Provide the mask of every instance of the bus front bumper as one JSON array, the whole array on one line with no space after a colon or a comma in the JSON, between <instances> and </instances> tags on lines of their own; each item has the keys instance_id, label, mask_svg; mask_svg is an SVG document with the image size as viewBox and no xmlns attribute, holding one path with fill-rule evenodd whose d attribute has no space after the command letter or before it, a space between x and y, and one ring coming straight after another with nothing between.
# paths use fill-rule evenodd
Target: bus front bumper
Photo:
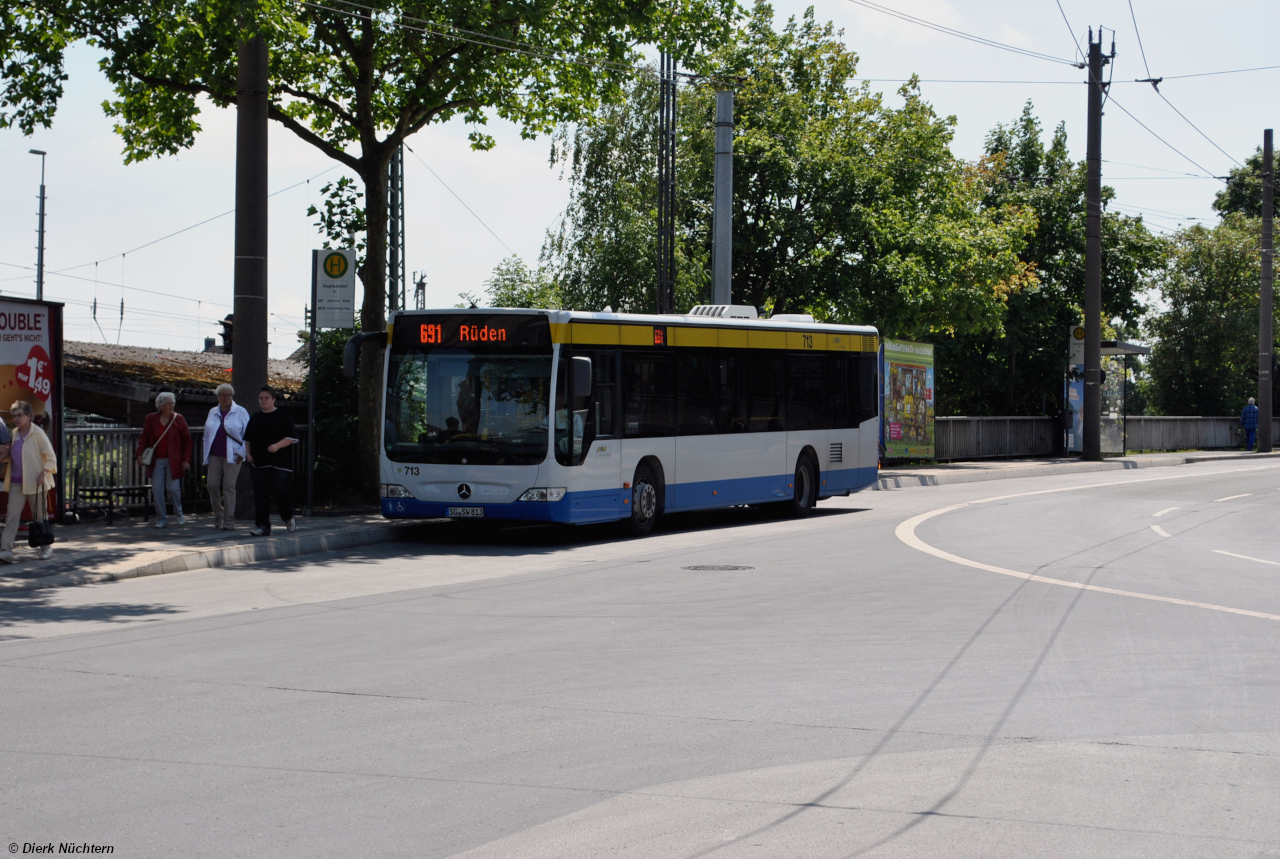
<instances>
[{"instance_id":1,"label":"bus front bumper","mask_svg":"<svg viewBox=\"0 0 1280 859\"><path fill-rule=\"evenodd\" d=\"M381 508L383 516L390 519L434 519L449 518L461 521L480 521L489 520L583 524L614 521L627 517L631 511L623 502L624 492L617 491L604 493L569 493L558 502L521 502L468 504L464 502L452 503L422 501L414 498L381 498ZM477 509L483 510L483 516L458 515L460 510L473 511Z\"/></svg>"}]
</instances>

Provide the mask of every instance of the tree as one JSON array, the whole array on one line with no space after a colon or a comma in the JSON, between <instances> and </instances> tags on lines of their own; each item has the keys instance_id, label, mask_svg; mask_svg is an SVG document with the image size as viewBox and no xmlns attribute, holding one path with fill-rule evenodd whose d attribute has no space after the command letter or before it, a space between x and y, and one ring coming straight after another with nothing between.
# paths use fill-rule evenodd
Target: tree
<instances>
[{"instance_id":1,"label":"tree","mask_svg":"<svg viewBox=\"0 0 1280 859\"><path fill-rule=\"evenodd\" d=\"M993 212L982 203L992 177L985 166L962 163L948 151L954 119L937 117L911 84L899 91L906 104L893 109L865 85L852 85L857 59L830 24L817 24L812 11L776 30L770 5L758 1L729 43L711 55L703 82L681 90L679 107L677 265L677 307L709 298L710 216L714 170L714 81L732 81L735 89L733 293L736 301L774 312L810 312L822 319L872 322L897 336L919 336L942 329L999 327L1005 298L1029 282L1016 254L1033 224L1030 215L1013 208ZM573 201L543 252L547 263L574 308L650 309L656 276L653 213L656 209L656 82L648 78L629 87L627 107L605 109L593 124L561 136L553 156L573 174Z\"/></svg>"},{"instance_id":2,"label":"tree","mask_svg":"<svg viewBox=\"0 0 1280 859\"><path fill-rule=\"evenodd\" d=\"M959 330L950 337L937 338L939 414L1056 414L1061 399L1068 327L1083 319L1085 268L1085 166L1070 160L1064 126L1059 123L1046 147L1042 125L1029 101L1015 123L997 125L988 135L985 148L996 175L985 203L996 210L1014 207L1034 212L1036 226L1019 257L1035 274L1035 283L1009 295L1003 326L999 329ZM1104 321L1115 328L1135 334L1145 308L1140 299L1149 277L1161 267L1164 250L1160 240L1137 218L1104 211L1102 303ZM1114 196L1114 189L1103 186L1104 207Z\"/></svg>"},{"instance_id":3,"label":"tree","mask_svg":"<svg viewBox=\"0 0 1280 859\"><path fill-rule=\"evenodd\" d=\"M1262 177L1264 162L1262 150L1260 146L1246 161L1243 166L1231 169L1225 187L1215 195L1214 207L1223 217L1234 212L1255 218L1261 218L1262 190ZM1280 160L1273 151L1273 177L1276 176L1276 166L1280 164Z\"/></svg>"},{"instance_id":4,"label":"tree","mask_svg":"<svg viewBox=\"0 0 1280 859\"><path fill-rule=\"evenodd\" d=\"M485 304L492 307L515 308L557 309L564 307L558 287L542 268L532 269L516 254L499 261L489 278L485 282L485 291L488 298ZM464 293L460 296L466 303L460 306L477 306L481 301L470 293Z\"/></svg>"},{"instance_id":5,"label":"tree","mask_svg":"<svg viewBox=\"0 0 1280 859\"><path fill-rule=\"evenodd\" d=\"M495 141L482 130L490 115L516 122L527 137L552 131L559 123L576 119L614 96L637 62L636 44L662 42L683 55L722 36L732 7L731 0L637 0L622 4L598 0L335 0L329 3L287 0L0 0L0 126L17 125L26 133L52 121L66 76L62 60L67 45L83 39L102 51L101 68L115 88L115 99L104 105L124 142L125 162L177 152L193 143L205 98L218 108L236 104L237 48L245 38L262 36L270 47L270 118L356 173L364 184L367 253L359 274L365 287L362 316L365 331L381 331L385 323L386 171L390 157L405 139L430 123L460 117L473 125L472 146L487 150ZM379 344L370 342L361 357L360 458L366 491L375 485L381 392Z\"/></svg>"},{"instance_id":6,"label":"tree","mask_svg":"<svg viewBox=\"0 0 1280 859\"><path fill-rule=\"evenodd\" d=\"M1147 331L1156 339L1148 365L1149 375L1146 392L1156 413L1171 415L1236 415L1249 396L1256 394L1258 357L1258 314L1260 221L1231 212L1213 229L1197 224L1173 236L1168 266L1160 273L1157 284L1167 309L1147 320Z\"/></svg>"}]
</instances>

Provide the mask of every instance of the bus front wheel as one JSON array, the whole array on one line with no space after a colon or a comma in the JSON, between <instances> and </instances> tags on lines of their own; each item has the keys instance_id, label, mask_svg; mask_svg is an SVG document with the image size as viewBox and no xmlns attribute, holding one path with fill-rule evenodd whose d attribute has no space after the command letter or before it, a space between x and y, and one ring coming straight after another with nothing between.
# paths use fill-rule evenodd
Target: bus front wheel
<instances>
[{"instance_id":1,"label":"bus front wheel","mask_svg":"<svg viewBox=\"0 0 1280 859\"><path fill-rule=\"evenodd\" d=\"M794 518L805 518L813 512L817 501L818 479L819 471L816 463L810 454L804 453L798 459L793 482L794 495L792 500L784 502L787 514Z\"/></svg>"},{"instance_id":2,"label":"bus front wheel","mask_svg":"<svg viewBox=\"0 0 1280 859\"><path fill-rule=\"evenodd\" d=\"M653 529L662 508L662 483L648 464L642 462L637 468L631 489L629 529L633 536L640 537L648 535Z\"/></svg>"}]
</instances>

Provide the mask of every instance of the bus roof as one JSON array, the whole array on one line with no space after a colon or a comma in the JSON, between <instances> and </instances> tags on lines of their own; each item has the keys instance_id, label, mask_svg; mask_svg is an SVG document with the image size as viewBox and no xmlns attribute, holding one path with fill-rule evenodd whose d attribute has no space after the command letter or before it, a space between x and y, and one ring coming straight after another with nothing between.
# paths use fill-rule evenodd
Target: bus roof
<instances>
[{"instance_id":1,"label":"bus roof","mask_svg":"<svg viewBox=\"0 0 1280 859\"><path fill-rule=\"evenodd\" d=\"M398 311L395 316L493 314L534 314L547 315L551 324L567 324L571 322L606 324L627 324L660 327L667 326L712 328L717 329L732 328L774 331L782 330L800 332L845 333L879 337L875 326L799 321L792 319L781 320L736 318L678 314L640 314L518 308L469 307Z\"/></svg>"}]
</instances>

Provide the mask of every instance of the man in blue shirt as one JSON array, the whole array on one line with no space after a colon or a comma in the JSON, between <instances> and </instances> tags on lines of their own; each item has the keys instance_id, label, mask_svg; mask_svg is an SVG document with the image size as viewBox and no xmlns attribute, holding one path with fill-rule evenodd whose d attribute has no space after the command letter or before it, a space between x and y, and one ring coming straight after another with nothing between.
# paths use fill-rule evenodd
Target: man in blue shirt
<instances>
[{"instance_id":1,"label":"man in blue shirt","mask_svg":"<svg viewBox=\"0 0 1280 859\"><path fill-rule=\"evenodd\" d=\"M1256 439L1256 433L1258 422L1258 409L1255 403L1255 399L1250 397L1247 404L1242 410L1240 417L1240 423L1246 434L1246 449L1252 451L1254 447Z\"/></svg>"}]
</instances>

